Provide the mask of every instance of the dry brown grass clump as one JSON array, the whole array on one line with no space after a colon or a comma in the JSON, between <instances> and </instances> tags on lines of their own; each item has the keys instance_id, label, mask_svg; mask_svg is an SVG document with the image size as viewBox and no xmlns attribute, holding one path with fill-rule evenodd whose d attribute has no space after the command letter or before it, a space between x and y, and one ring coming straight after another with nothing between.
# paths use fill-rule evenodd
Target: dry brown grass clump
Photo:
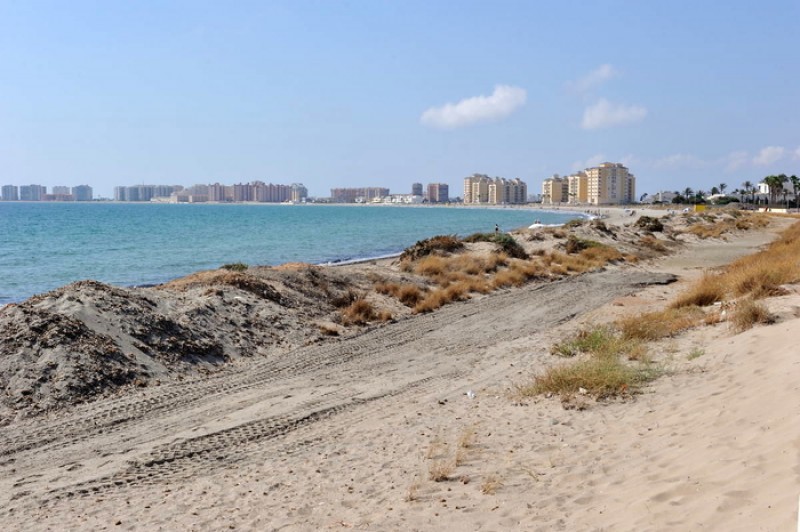
<instances>
[{"instance_id":1,"label":"dry brown grass clump","mask_svg":"<svg viewBox=\"0 0 800 532\"><path fill-rule=\"evenodd\" d=\"M402 284L390 282L381 282L374 285L377 292L397 298L400 302L409 307L413 307L423 298L424 292L419 286L409 283Z\"/></svg>"},{"instance_id":2,"label":"dry brown grass clump","mask_svg":"<svg viewBox=\"0 0 800 532\"><path fill-rule=\"evenodd\" d=\"M363 298L359 298L354 301L348 306L342 309L340 312L342 324L347 325L362 325L374 320L378 317L374 307L370 302Z\"/></svg>"},{"instance_id":3,"label":"dry brown grass clump","mask_svg":"<svg viewBox=\"0 0 800 532\"><path fill-rule=\"evenodd\" d=\"M719 275L707 275L688 291L680 296L671 306L676 307L695 304L706 305L723 300L728 296L736 298L746 296L756 299L784 293L781 285L800 282L800 223L796 223L782 233L781 237L762 251L741 258L731 264ZM763 223L760 217L749 218L754 224Z\"/></svg>"},{"instance_id":4,"label":"dry brown grass clump","mask_svg":"<svg viewBox=\"0 0 800 532\"><path fill-rule=\"evenodd\" d=\"M469 289L470 285L466 283L452 283L445 288L441 288L428 292L427 295L414 306L413 312L417 314L430 312L454 301L464 300L469 298Z\"/></svg>"},{"instance_id":5,"label":"dry brown grass clump","mask_svg":"<svg viewBox=\"0 0 800 532\"><path fill-rule=\"evenodd\" d=\"M688 290L679 295L670 305L670 308L680 308L690 306L697 306L702 307L711 305L724 300L727 290L722 276L707 273Z\"/></svg>"},{"instance_id":6,"label":"dry brown grass clump","mask_svg":"<svg viewBox=\"0 0 800 532\"><path fill-rule=\"evenodd\" d=\"M440 459L432 462L429 467L429 479L435 482L441 482L449 480L456 467L453 460L445 459Z\"/></svg>"},{"instance_id":7,"label":"dry brown grass clump","mask_svg":"<svg viewBox=\"0 0 800 532\"><path fill-rule=\"evenodd\" d=\"M686 306L678 308L670 308L637 316L624 318L616 322L616 326L620 331L624 338L651 341L674 336L683 331L698 325L702 320L704 316L703 310L696 306Z\"/></svg>"},{"instance_id":8,"label":"dry brown grass clump","mask_svg":"<svg viewBox=\"0 0 800 532\"><path fill-rule=\"evenodd\" d=\"M494 495L498 489L502 487L503 485L502 481L499 476L492 474L488 475L481 485L481 493L488 495Z\"/></svg>"},{"instance_id":9,"label":"dry brown grass clump","mask_svg":"<svg viewBox=\"0 0 800 532\"><path fill-rule=\"evenodd\" d=\"M588 260L594 267L600 267L611 262L619 261L624 259L623 255L616 249L610 246L599 244L581 251L581 256Z\"/></svg>"},{"instance_id":10,"label":"dry brown grass clump","mask_svg":"<svg viewBox=\"0 0 800 532\"><path fill-rule=\"evenodd\" d=\"M751 297L738 302L730 317L730 322L733 328L737 332L741 332L749 329L758 324L768 324L773 322L774 318L764 305L755 301Z\"/></svg>"},{"instance_id":11,"label":"dry brown grass clump","mask_svg":"<svg viewBox=\"0 0 800 532\"><path fill-rule=\"evenodd\" d=\"M646 235L639 239L638 244L641 246L656 252L661 253L666 252L668 248L658 239L651 235Z\"/></svg>"},{"instance_id":12,"label":"dry brown grass clump","mask_svg":"<svg viewBox=\"0 0 800 532\"><path fill-rule=\"evenodd\" d=\"M769 223L768 219L765 215L758 213L750 213L737 217L720 219L720 216L713 214L706 213L701 215L699 220L693 217L688 217L687 219L691 225L684 231L697 236L702 239L713 238L720 238L727 233L765 227Z\"/></svg>"},{"instance_id":13,"label":"dry brown grass clump","mask_svg":"<svg viewBox=\"0 0 800 532\"><path fill-rule=\"evenodd\" d=\"M796 224L779 239L759 254L744 257L736 261L728 267L725 276L733 294L737 296L750 295L757 298L780 294L782 285L800 281L800 232L800 225Z\"/></svg>"}]
</instances>

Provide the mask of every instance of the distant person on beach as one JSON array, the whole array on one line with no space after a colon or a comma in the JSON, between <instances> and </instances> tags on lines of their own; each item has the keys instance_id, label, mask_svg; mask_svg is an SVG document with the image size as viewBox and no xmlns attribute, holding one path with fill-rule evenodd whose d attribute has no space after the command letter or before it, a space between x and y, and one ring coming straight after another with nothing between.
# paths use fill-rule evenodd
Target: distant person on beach
<instances>
[{"instance_id":1,"label":"distant person on beach","mask_svg":"<svg viewBox=\"0 0 800 532\"><path fill-rule=\"evenodd\" d=\"M499 225L497 224L495 224L495 234L499 234Z\"/></svg>"}]
</instances>

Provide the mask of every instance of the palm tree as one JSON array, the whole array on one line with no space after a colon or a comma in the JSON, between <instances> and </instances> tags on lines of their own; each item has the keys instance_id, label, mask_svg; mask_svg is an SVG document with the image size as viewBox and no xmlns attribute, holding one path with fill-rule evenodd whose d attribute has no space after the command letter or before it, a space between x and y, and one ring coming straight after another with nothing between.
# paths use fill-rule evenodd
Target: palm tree
<instances>
[{"instance_id":1,"label":"palm tree","mask_svg":"<svg viewBox=\"0 0 800 532\"><path fill-rule=\"evenodd\" d=\"M748 180L742 183L743 190L745 193L749 193L754 190L753 185L753 183ZM752 203L754 203L754 192L753 194Z\"/></svg>"},{"instance_id":2,"label":"palm tree","mask_svg":"<svg viewBox=\"0 0 800 532\"><path fill-rule=\"evenodd\" d=\"M726 187L727 189L727 184L725 183L720 183L718 187L719 190L721 194L724 194Z\"/></svg>"},{"instance_id":3,"label":"palm tree","mask_svg":"<svg viewBox=\"0 0 800 532\"><path fill-rule=\"evenodd\" d=\"M769 202L773 204L773 198L777 188L776 180L778 179L776 175L768 175L761 181L768 186L769 194Z\"/></svg>"},{"instance_id":4,"label":"palm tree","mask_svg":"<svg viewBox=\"0 0 800 532\"><path fill-rule=\"evenodd\" d=\"M789 181L791 182L793 190L794 202L796 209L798 206L798 200L797 191L800 186L800 179L795 175L789 176Z\"/></svg>"},{"instance_id":5,"label":"palm tree","mask_svg":"<svg viewBox=\"0 0 800 532\"><path fill-rule=\"evenodd\" d=\"M703 202L704 202L706 194L707 194L706 191L700 189L698 190L697 190L695 194L694 203L697 204Z\"/></svg>"},{"instance_id":6,"label":"palm tree","mask_svg":"<svg viewBox=\"0 0 800 532\"><path fill-rule=\"evenodd\" d=\"M690 187L686 187L688 188L685 188L682 195L688 200L693 194L694 192Z\"/></svg>"},{"instance_id":7,"label":"palm tree","mask_svg":"<svg viewBox=\"0 0 800 532\"><path fill-rule=\"evenodd\" d=\"M784 188L784 183L788 182L788 178L784 173L779 175L771 175L766 177L763 182L767 184L769 188L770 203L776 203L778 195L781 194Z\"/></svg>"}]
</instances>

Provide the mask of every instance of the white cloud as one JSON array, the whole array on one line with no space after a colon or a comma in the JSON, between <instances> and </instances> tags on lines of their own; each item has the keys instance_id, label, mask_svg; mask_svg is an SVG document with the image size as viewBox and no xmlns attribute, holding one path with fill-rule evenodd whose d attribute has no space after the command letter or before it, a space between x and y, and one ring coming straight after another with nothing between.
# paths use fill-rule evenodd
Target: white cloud
<instances>
[{"instance_id":1,"label":"white cloud","mask_svg":"<svg viewBox=\"0 0 800 532\"><path fill-rule=\"evenodd\" d=\"M686 169L697 169L707 166L707 162L695 155L689 154L678 153L659 158L653 162L653 167L659 169L677 169L681 168Z\"/></svg>"},{"instance_id":2,"label":"white cloud","mask_svg":"<svg viewBox=\"0 0 800 532\"><path fill-rule=\"evenodd\" d=\"M619 162L630 169L631 167L636 165L642 162L641 159L632 154L627 154L619 159Z\"/></svg>"},{"instance_id":3,"label":"white cloud","mask_svg":"<svg viewBox=\"0 0 800 532\"><path fill-rule=\"evenodd\" d=\"M793 158L796 159L800 160L800 147L799 147L794 151L793 156Z\"/></svg>"},{"instance_id":4,"label":"white cloud","mask_svg":"<svg viewBox=\"0 0 800 532\"><path fill-rule=\"evenodd\" d=\"M782 146L769 146L760 150L760 152L753 159L753 164L762 166L766 166L774 163L784 157L785 150Z\"/></svg>"},{"instance_id":5,"label":"white cloud","mask_svg":"<svg viewBox=\"0 0 800 532\"><path fill-rule=\"evenodd\" d=\"M618 70L617 72L611 64L603 64L596 69L590 72L580 79L573 81L567 83L567 87L574 92L583 93L587 92L618 75Z\"/></svg>"},{"instance_id":6,"label":"white cloud","mask_svg":"<svg viewBox=\"0 0 800 532\"><path fill-rule=\"evenodd\" d=\"M584 112L582 124L582 129L594 129L611 127L636 123L644 119L647 114L647 109L642 106L634 105L614 104L605 99L600 99L594 104L586 108Z\"/></svg>"},{"instance_id":7,"label":"white cloud","mask_svg":"<svg viewBox=\"0 0 800 532\"><path fill-rule=\"evenodd\" d=\"M727 171L735 171L747 165L750 161L750 154L746 151L734 151L722 158L722 164L724 164Z\"/></svg>"},{"instance_id":8,"label":"white cloud","mask_svg":"<svg viewBox=\"0 0 800 532\"><path fill-rule=\"evenodd\" d=\"M469 125L480 122L491 121L506 117L526 102L527 95L525 90L518 87L503 85L497 85L490 96L482 95L464 99L454 104L448 103L442 106L429 108L421 116L421 123L427 126L443 129L452 129Z\"/></svg>"},{"instance_id":9,"label":"white cloud","mask_svg":"<svg viewBox=\"0 0 800 532\"><path fill-rule=\"evenodd\" d=\"M582 161L576 161L572 163L572 170L577 172L578 171L597 166L604 162L608 162L608 160L604 154L598 153Z\"/></svg>"}]
</instances>

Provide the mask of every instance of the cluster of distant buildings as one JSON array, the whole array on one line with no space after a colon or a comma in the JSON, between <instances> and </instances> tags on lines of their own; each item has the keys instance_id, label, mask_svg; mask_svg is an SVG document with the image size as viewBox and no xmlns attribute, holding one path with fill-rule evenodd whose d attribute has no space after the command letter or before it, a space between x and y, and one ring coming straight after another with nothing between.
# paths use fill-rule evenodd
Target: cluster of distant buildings
<instances>
[{"instance_id":1,"label":"cluster of distant buildings","mask_svg":"<svg viewBox=\"0 0 800 532\"><path fill-rule=\"evenodd\" d=\"M239 203L244 202L267 203L298 203L313 202L356 204L441 204L455 202L473 205L503 205L524 204L537 198L528 196L528 185L519 178L509 179L477 173L463 179L463 198L451 199L448 184L438 182L426 184L412 183L411 193L393 194L386 187L363 187L333 188L329 198L309 198L307 189L302 183L284 184L265 183L261 181L224 185L219 183L194 185L189 187L178 185L148 185L118 186L114 188L114 200L120 202L204 203ZM623 164L607 162L564 177L556 175L544 180L540 199L543 204L566 204L601 205L636 203L636 178ZM49 194L46 187L39 185L14 186L8 185L1 187L3 201L93 201L92 188L86 184L74 187L54 186Z\"/></svg>"},{"instance_id":2,"label":"cluster of distant buildings","mask_svg":"<svg viewBox=\"0 0 800 532\"><path fill-rule=\"evenodd\" d=\"M114 200L122 202L200 203L219 202L300 203L306 201L308 194L306 187L301 184L297 183L291 185L269 184L259 181L229 185L223 185L219 183L209 184L199 184L189 187L185 187L178 185L149 185L117 186L114 190Z\"/></svg>"},{"instance_id":3,"label":"cluster of distant buildings","mask_svg":"<svg viewBox=\"0 0 800 532\"><path fill-rule=\"evenodd\" d=\"M411 193L392 194L388 188L378 187L332 188L330 198L317 199L317 201L336 203L353 203L362 204L366 203L379 204L400 204L449 203L449 185L442 183L429 183L425 189L422 183L412 183Z\"/></svg>"},{"instance_id":4,"label":"cluster of distant buildings","mask_svg":"<svg viewBox=\"0 0 800 532\"><path fill-rule=\"evenodd\" d=\"M542 185L542 204L578 204L601 205L627 204L636 202L636 178L622 163L604 162L598 166L589 168L565 177L561 177L557 174L545 180Z\"/></svg>"},{"instance_id":5,"label":"cluster of distant buildings","mask_svg":"<svg viewBox=\"0 0 800 532\"><path fill-rule=\"evenodd\" d=\"M81 185L73 187L61 186L54 186L49 194L46 186L34 184L21 186L11 185L5 185L0 188L0 201L93 201L93 192L92 187L85 185Z\"/></svg>"}]
</instances>

